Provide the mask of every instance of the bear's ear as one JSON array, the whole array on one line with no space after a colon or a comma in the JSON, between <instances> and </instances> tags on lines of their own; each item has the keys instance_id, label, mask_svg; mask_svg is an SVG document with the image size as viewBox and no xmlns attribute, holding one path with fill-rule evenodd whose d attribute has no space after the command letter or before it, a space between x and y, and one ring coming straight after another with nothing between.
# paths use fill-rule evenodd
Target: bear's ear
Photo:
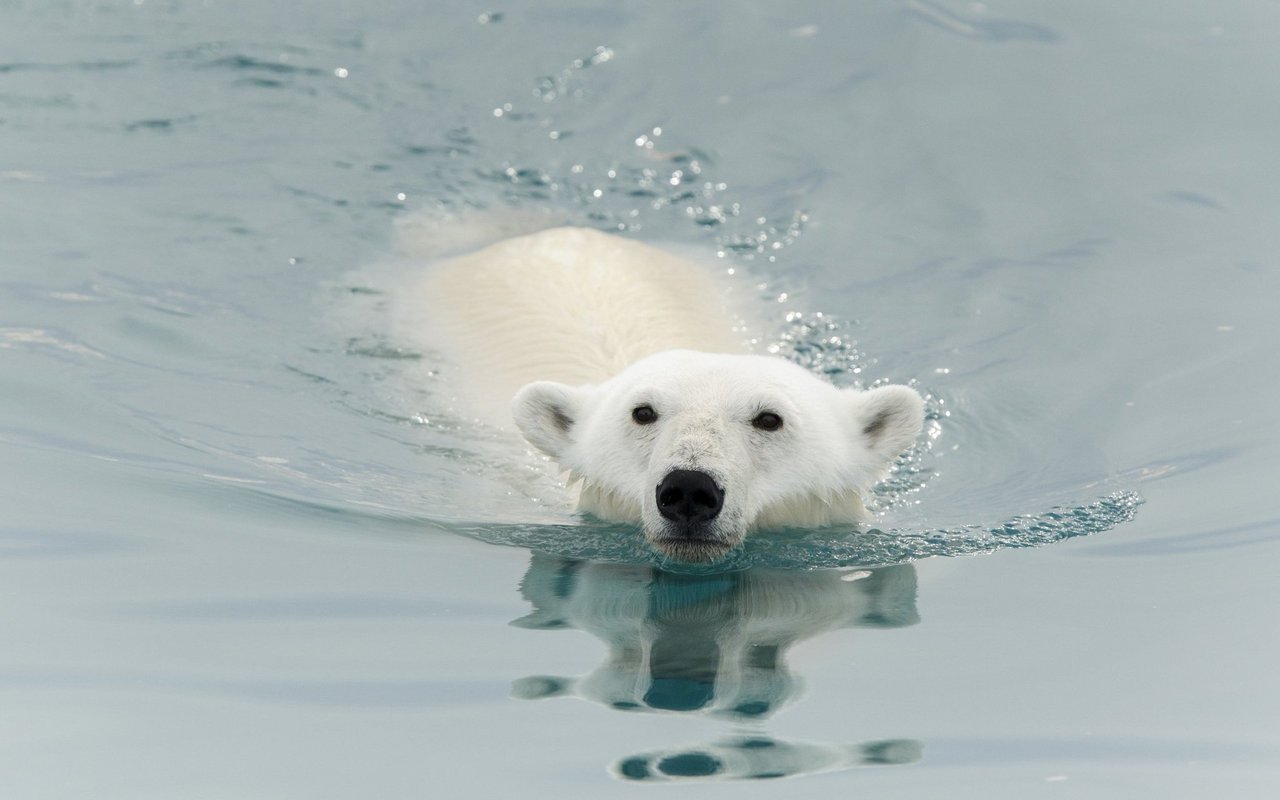
<instances>
[{"instance_id":1,"label":"bear's ear","mask_svg":"<svg viewBox=\"0 0 1280 800\"><path fill-rule=\"evenodd\" d=\"M579 420L584 390L563 384L545 381L540 381L526 385L516 393L512 405L512 412L516 425L527 440L540 451L554 458L560 458L573 440L573 431Z\"/></svg>"},{"instance_id":2,"label":"bear's ear","mask_svg":"<svg viewBox=\"0 0 1280 800\"><path fill-rule=\"evenodd\" d=\"M886 462L891 461L914 443L923 426L924 414L923 398L914 390L903 385L889 385L866 391L853 391L851 400L853 404L857 431L865 445Z\"/></svg>"}]
</instances>

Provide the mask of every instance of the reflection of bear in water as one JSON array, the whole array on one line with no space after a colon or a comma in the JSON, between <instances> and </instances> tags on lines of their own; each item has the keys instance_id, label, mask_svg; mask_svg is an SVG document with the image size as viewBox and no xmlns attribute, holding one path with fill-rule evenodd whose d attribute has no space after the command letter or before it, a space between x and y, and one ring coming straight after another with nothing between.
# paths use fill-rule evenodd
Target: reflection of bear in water
<instances>
[{"instance_id":1,"label":"reflection of bear in water","mask_svg":"<svg viewBox=\"0 0 1280 800\"><path fill-rule=\"evenodd\" d=\"M715 575L680 575L642 566L600 564L535 555L520 589L534 611L512 624L534 629L577 628L600 638L610 648L606 662L588 675L575 679L541 676L520 679L512 689L516 696L530 699L572 694L616 709L698 713L741 719L766 716L798 695L799 681L786 667L785 652L793 643L824 632L853 627L900 627L917 623L915 570L910 564L856 572L755 570Z\"/></svg>"},{"instance_id":2,"label":"reflection of bear in water","mask_svg":"<svg viewBox=\"0 0 1280 800\"><path fill-rule=\"evenodd\" d=\"M604 641L610 651L605 663L581 679L539 676L516 680L512 693L524 699L574 695L617 709L703 714L739 720L764 718L797 696L800 682L786 667L785 652L793 643L825 632L852 627L901 627L916 623L916 573L911 564L857 571L790 571L761 569L712 575L678 575L650 567L603 564L535 555L520 589L534 611L512 624L535 629L579 628ZM865 766L908 763L920 759L921 744L908 738L845 744L791 742L755 735L732 737L719 742L672 748L623 758L612 769L621 779L676 781L779 777Z\"/></svg>"},{"instance_id":3,"label":"reflection of bear in water","mask_svg":"<svg viewBox=\"0 0 1280 800\"><path fill-rule=\"evenodd\" d=\"M736 737L721 742L684 749L666 750L634 756L621 761L612 769L616 775L627 780L676 781L774 778L816 773L861 766L878 766L910 763L919 760L922 750L920 743L913 740L890 740L843 745L785 742L765 737Z\"/></svg>"}]
</instances>

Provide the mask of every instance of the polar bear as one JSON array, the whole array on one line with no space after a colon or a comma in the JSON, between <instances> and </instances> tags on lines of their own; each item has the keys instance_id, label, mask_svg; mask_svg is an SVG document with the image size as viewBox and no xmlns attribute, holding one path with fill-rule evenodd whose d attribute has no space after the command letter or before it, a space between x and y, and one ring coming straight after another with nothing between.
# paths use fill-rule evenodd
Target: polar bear
<instances>
[{"instance_id":1,"label":"polar bear","mask_svg":"<svg viewBox=\"0 0 1280 800\"><path fill-rule=\"evenodd\" d=\"M554 460L578 488L578 511L603 520L639 524L649 542L667 556L688 561L714 561L742 543L750 529L865 522L863 498L922 430L924 401L911 387L893 385L865 391L839 388L784 358L750 353L748 312L724 278L684 258L623 237L583 228L559 227L511 238L435 265L421 288L431 333L466 371L456 389L459 404L490 421L515 425L531 445Z\"/></svg>"}]
</instances>

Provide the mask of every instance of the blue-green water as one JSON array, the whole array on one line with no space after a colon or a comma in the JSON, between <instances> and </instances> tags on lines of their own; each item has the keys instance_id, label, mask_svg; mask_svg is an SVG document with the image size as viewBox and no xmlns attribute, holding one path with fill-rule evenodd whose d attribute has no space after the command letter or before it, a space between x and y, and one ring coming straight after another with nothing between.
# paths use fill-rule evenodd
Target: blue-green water
<instances>
[{"instance_id":1,"label":"blue-green water","mask_svg":"<svg viewBox=\"0 0 1280 800\"><path fill-rule=\"evenodd\" d=\"M698 796L847 795L895 797L1272 797L1280 788L1280 643L1276 485L1280 186L1280 10L1272 3L605 3L536 4L0 0L0 770L5 797L611 797L664 781L702 782ZM932 398L930 432L881 491L876 529L761 535L721 570L663 570L624 528L578 523L536 499L542 487L501 435L467 424L438 394L442 355L396 336L393 286L422 267L394 249L404 221L492 211L541 212L698 253L757 283L776 349L844 384L910 380Z\"/></svg>"}]
</instances>

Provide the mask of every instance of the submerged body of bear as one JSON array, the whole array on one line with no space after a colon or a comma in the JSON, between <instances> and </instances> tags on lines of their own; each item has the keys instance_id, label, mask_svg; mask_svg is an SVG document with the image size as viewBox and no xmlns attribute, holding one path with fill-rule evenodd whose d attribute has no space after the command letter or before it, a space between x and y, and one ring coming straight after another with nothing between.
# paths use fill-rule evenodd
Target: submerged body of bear
<instances>
[{"instance_id":1,"label":"submerged body of bear","mask_svg":"<svg viewBox=\"0 0 1280 800\"><path fill-rule=\"evenodd\" d=\"M434 334L469 372L459 394L477 414L502 423L500 408L509 406L516 425L531 444L554 459L579 486L579 509L600 519L641 524L649 541L668 555L691 560L709 560L740 544L749 529L765 527L804 527L864 521L863 497L918 435L923 423L923 401L913 389L890 385L868 391L842 390L783 358L749 354L747 336L729 288L699 266L647 245L588 229L556 228L507 240L437 265L424 287Z\"/></svg>"}]
</instances>

